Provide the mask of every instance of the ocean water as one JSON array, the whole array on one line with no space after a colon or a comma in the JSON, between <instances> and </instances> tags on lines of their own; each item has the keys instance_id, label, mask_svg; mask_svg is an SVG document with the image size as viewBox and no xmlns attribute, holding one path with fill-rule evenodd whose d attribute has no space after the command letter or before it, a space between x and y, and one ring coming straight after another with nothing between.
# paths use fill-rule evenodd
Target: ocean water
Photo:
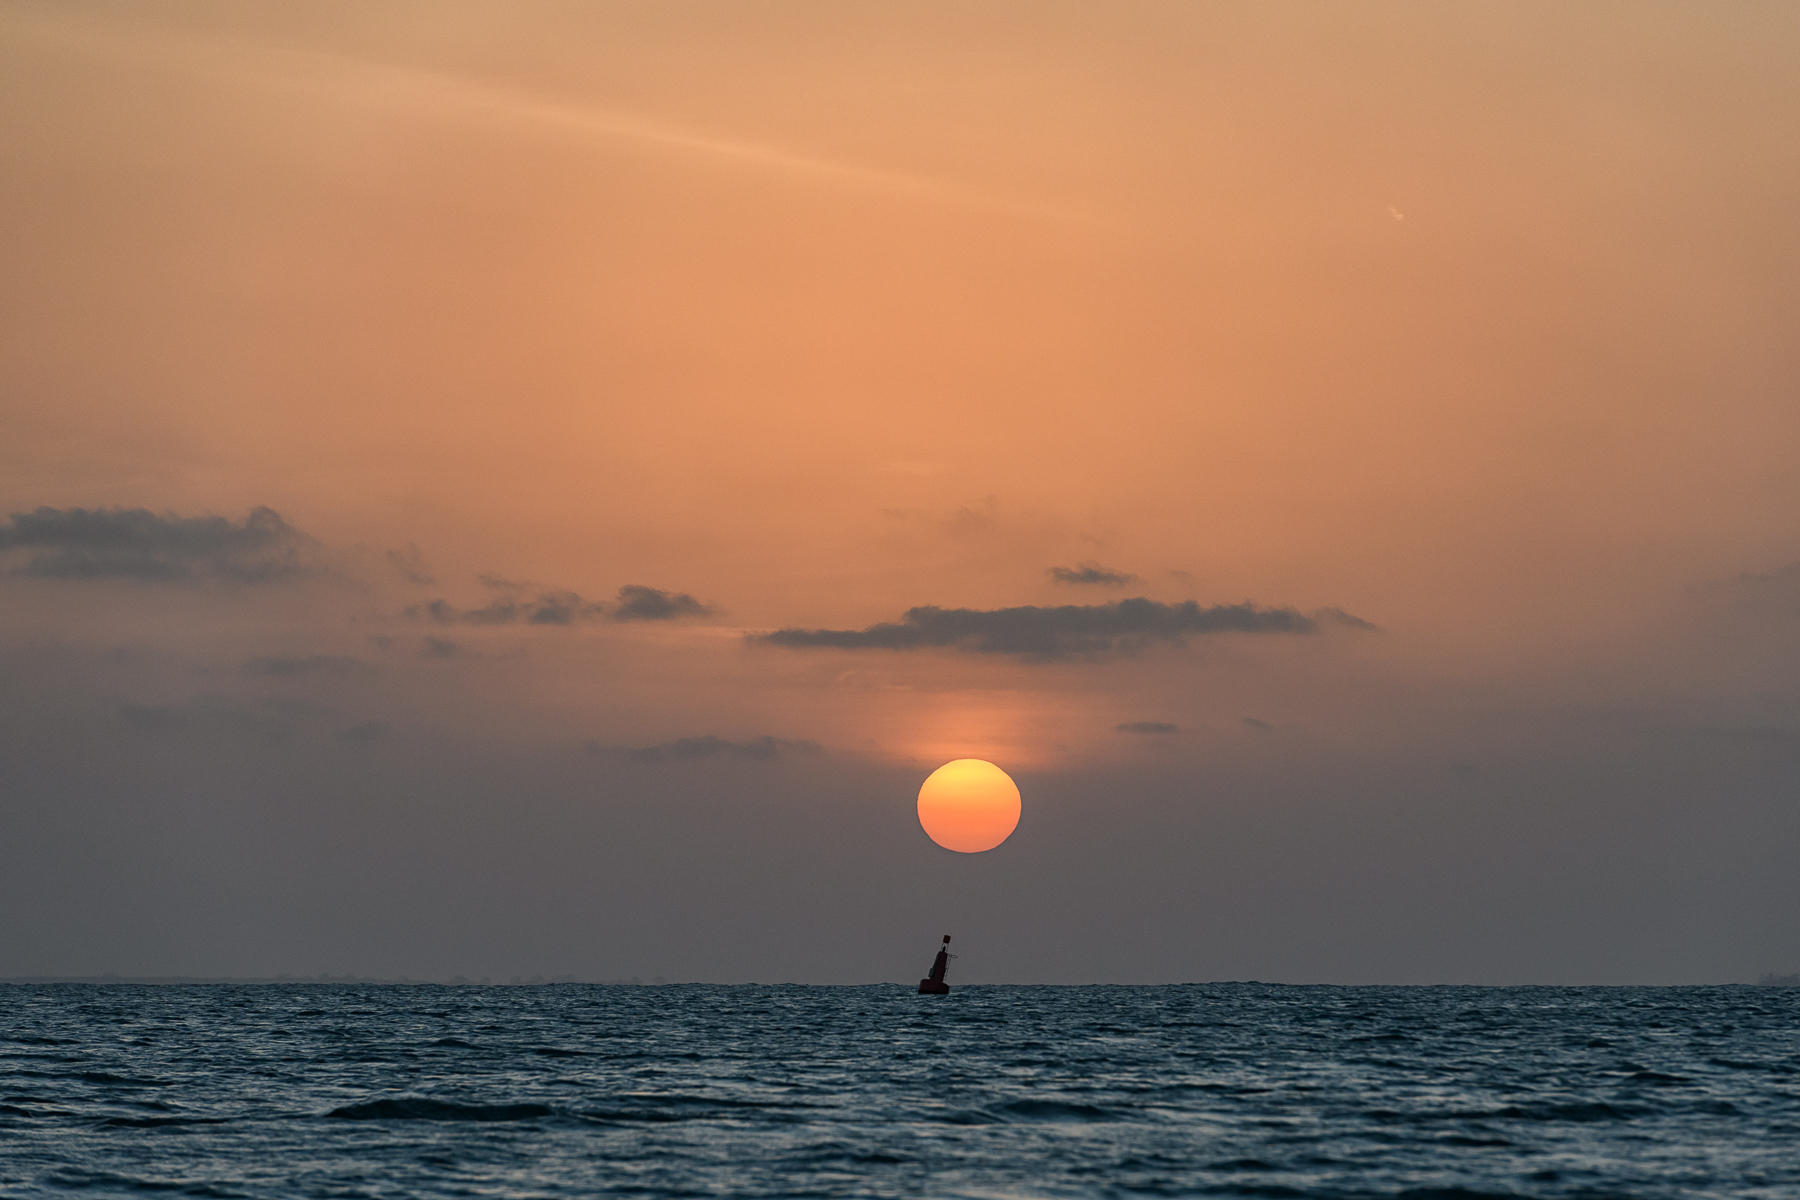
<instances>
[{"instance_id":1,"label":"ocean water","mask_svg":"<svg viewBox=\"0 0 1800 1200\"><path fill-rule=\"evenodd\" d=\"M1334 988L1244 984L1167 987L959 987L940 999L897 986L0 986L0 1195L398 1197L723 1196L1800 1197L1800 988Z\"/></svg>"}]
</instances>

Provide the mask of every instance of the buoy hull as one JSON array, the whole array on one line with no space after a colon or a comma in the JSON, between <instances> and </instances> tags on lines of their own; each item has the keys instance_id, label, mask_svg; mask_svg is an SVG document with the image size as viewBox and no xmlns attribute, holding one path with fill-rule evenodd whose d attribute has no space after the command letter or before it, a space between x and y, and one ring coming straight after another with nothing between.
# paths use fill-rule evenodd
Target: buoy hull
<instances>
[{"instance_id":1,"label":"buoy hull","mask_svg":"<svg viewBox=\"0 0 1800 1200\"><path fill-rule=\"evenodd\" d=\"M918 994L945 995L950 990L948 984L940 980L926 978L919 981Z\"/></svg>"}]
</instances>

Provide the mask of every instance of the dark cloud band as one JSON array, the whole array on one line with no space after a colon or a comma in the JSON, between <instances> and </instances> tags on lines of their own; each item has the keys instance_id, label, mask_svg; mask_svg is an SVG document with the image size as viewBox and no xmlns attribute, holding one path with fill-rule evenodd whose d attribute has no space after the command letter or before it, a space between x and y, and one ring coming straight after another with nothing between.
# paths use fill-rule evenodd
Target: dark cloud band
<instances>
[{"instance_id":1,"label":"dark cloud band","mask_svg":"<svg viewBox=\"0 0 1800 1200\"><path fill-rule=\"evenodd\" d=\"M614 603L590 601L573 591L544 590L533 596L509 593L476 608L460 608L441 598L406 607L406 617L443 624L564 626L603 620L618 622L671 620L712 615L714 610L691 595L640 585L622 586ZM523 586L485 575L481 581L491 588L513 591Z\"/></svg>"},{"instance_id":2,"label":"dark cloud band","mask_svg":"<svg viewBox=\"0 0 1800 1200\"><path fill-rule=\"evenodd\" d=\"M1019 606L988 610L923 606L908 610L901 620L857 629L813 629L789 628L752 636L755 641L788 648L919 650L936 648L1048 658L1106 653L1159 641L1179 644L1189 636L1229 633L1268 634L1314 634L1319 621L1290 608L1265 608L1250 604L1202 606L1193 601L1166 604L1140 597L1101 605Z\"/></svg>"},{"instance_id":3,"label":"dark cloud band","mask_svg":"<svg viewBox=\"0 0 1800 1200\"><path fill-rule=\"evenodd\" d=\"M23 553L25 561L13 571L26 576L70 580L118 579L145 582L178 582L206 578L242 583L265 583L308 573L300 557L311 541L270 507L253 508L241 522L218 516L186 517L141 509L40 507L29 512L14 513L0 529L0 555Z\"/></svg>"}]
</instances>

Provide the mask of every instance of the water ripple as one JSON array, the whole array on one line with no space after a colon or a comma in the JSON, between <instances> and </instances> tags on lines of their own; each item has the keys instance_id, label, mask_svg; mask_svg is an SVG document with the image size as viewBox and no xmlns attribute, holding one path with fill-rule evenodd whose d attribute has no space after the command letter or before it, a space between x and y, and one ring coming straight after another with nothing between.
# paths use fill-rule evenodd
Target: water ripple
<instances>
[{"instance_id":1,"label":"water ripple","mask_svg":"<svg viewBox=\"0 0 1800 1200\"><path fill-rule=\"evenodd\" d=\"M1326 988L1243 984L1160 988L960 988L942 999L884 987L25 986L0 986L0 1195L389 1196L1269 1196L1369 1200L1781 1197L1799 1195L1800 991L1777 989Z\"/></svg>"}]
</instances>

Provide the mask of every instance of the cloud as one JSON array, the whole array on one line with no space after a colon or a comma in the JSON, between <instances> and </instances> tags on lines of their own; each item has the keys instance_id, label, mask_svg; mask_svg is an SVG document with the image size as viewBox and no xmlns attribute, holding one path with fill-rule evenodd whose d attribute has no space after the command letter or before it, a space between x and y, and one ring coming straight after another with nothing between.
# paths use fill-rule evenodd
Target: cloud
<instances>
[{"instance_id":1,"label":"cloud","mask_svg":"<svg viewBox=\"0 0 1800 1200\"><path fill-rule=\"evenodd\" d=\"M409 110L476 118L484 124L498 120L599 152L620 144L633 144L676 157L695 159L838 189L904 198L914 202L1045 222L1056 226L1095 227L1094 215L1055 205L1035 196L993 190L968 180L830 156L675 123L636 110L555 99L490 84L465 76L316 49L301 53L288 46L267 46L242 37L157 33L135 27L122 44L135 55L149 47L196 70L279 89L316 87L328 78L334 99L348 98L384 111ZM81 41L71 41L65 29L57 41L109 53L112 32L85 30Z\"/></svg>"},{"instance_id":2,"label":"cloud","mask_svg":"<svg viewBox=\"0 0 1800 1200\"><path fill-rule=\"evenodd\" d=\"M1143 735L1163 735L1179 733L1179 727L1171 723L1156 721L1133 721L1115 725L1116 732Z\"/></svg>"},{"instance_id":3,"label":"cloud","mask_svg":"<svg viewBox=\"0 0 1800 1200\"><path fill-rule=\"evenodd\" d=\"M436 583L436 578L429 569L418 546L410 543L403 549L388 549L385 555L387 561L406 582L420 586L428 586Z\"/></svg>"},{"instance_id":4,"label":"cloud","mask_svg":"<svg viewBox=\"0 0 1800 1200\"><path fill-rule=\"evenodd\" d=\"M364 721L347 727L339 731L337 735L341 741L358 745L366 745L386 738L391 731L391 725L384 721Z\"/></svg>"},{"instance_id":5,"label":"cloud","mask_svg":"<svg viewBox=\"0 0 1800 1200\"><path fill-rule=\"evenodd\" d=\"M1021 606L989 610L925 606L909 609L900 621L876 624L860 629L782 629L750 638L781 647L908 650L947 648L968 652L1013 654L1041 658L1096 654L1139 647L1157 641L1181 644L1188 636L1224 633L1279 634L1313 634L1319 622L1291 608L1263 608L1249 603L1203 607L1194 602L1164 603L1138 597L1101 605Z\"/></svg>"},{"instance_id":6,"label":"cloud","mask_svg":"<svg viewBox=\"0 0 1800 1200\"><path fill-rule=\"evenodd\" d=\"M0 530L0 556L24 554L24 561L12 573L41 578L73 580L110 579L150 582L181 582L209 579L238 583L267 583L310 573L300 557L312 541L271 508L256 507L240 522L217 516L187 517L141 509L40 507L29 512L13 513Z\"/></svg>"},{"instance_id":7,"label":"cloud","mask_svg":"<svg viewBox=\"0 0 1800 1200\"><path fill-rule=\"evenodd\" d=\"M521 594L532 586L486 573L478 578L486 588L507 593L478 608L460 608L441 598L409 606L403 612L409 618L445 624L497 625L518 624L562 626L601 620L617 622L678 619L683 617L711 615L714 610L686 592L671 592L639 584L621 587L613 604L591 601L570 590L540 590L533 596Z\"/></svg>"},{"instance_id":8,"label":"cloud","mask_svg":"<svg viewBox=\"0 0 1800 1200\"><path fill-rule=\"evenodd\" d=\"M660 589L639 585L626 585L619 590L617 606L610 613L611 619L618 621L645 620L666 620L689 616L710 616L713 610L686 593L672 593Z\"/></svg>"},{"instance_id":9,"label":"cloud","mask_svg":"<svg viewBox=\"0 0 1800 1200\"><path fill-rule=\"evenodd\" d=\"M1249 728L1260 731L1271 731L1274 727L1270 722L1251 716L1245 716L1240 719L1242 724Z\"/></svg>"},{"instance_id":10,"label":"cloud","mask_svg":"<svg viewBox=\"0 0 1800 1200\"><path fill-rule=\"evenodd\" d=\"M780 738L766 735L742 741L734 741L713 735L678 738L669 742L619 750L630 760L643 763L670 763L722 758L768 761L793 753L817 753L821 747L812 740Z\"/></svg>"},{"instance_id":11,"label":"cloud","mask_svg":"<svg viewBox=\"0 0 1800 1200\"><path fill-rule=\"evenodd\" d=\"M915 508L883 508L883 515L893 520L917 522L939 529L953 536L964 537L988 533L997 526L999 511L999 497L991 493L948 512Z\"/></svg>"},{"instance_id":12,"label":"cloud","mask_svg":"<svg viewBox=\"0 0 1800 1200\"><path fill-rule=\"evenodd\" d=\"M423 647L421 652L424 657L445 659L458 656L461 650L460 646L454 640L429 636L424 639Z\"/></svg>"},{"instance_id":13,"label":"cloud","mask_svg":"<svg viewBox=\"0 0 1800 1200\"><path fill-rule=\"evenodd\" d=\"M277 655L252 657L244 662L241 669L245 674L272 677L294 677L312 675L344 677L373 670L368 664L353 657L318 654L302 656Z\"/></svg>"},{"instance_id":14,"label":"cloud","mask_svg":"<svg viewBox=\"0 0 1800 1200\"><path fill-rule=\"evenodd\" d=\"M1083 562L1074 567L1053 566L1047 570L1052 580L1059 583L1074 585L1122 586L1135 582L1138 577L1134 574L1115 570L1090 562Z\"/></svg>"},{"instance_id":15,"label":"cloud","mask_svg":"<svg viewBox=\"0 0 1800 1200\"><path fill-rule=\"evenodd\" d=\"M1360 631L1371 632L1382 632L1379 626L1336 607L1327 607L1315 611L1311 616L1320 621L1329 622Z\"/></svg>"},{"instance_id":16,"label":"cloud","mask_svg":"<svg viewBox=\"0 0 1800 1200\"><path fill-rule=\"evenodd\" d=\"M545 591L533 597L503 597L477 608L461 609L440 598L406 607L405 616L446 624L495 625L519 624L564 626L602 618L605 612L604 605L588 601L573 591Z\"/></svg>"}]
</instances>

